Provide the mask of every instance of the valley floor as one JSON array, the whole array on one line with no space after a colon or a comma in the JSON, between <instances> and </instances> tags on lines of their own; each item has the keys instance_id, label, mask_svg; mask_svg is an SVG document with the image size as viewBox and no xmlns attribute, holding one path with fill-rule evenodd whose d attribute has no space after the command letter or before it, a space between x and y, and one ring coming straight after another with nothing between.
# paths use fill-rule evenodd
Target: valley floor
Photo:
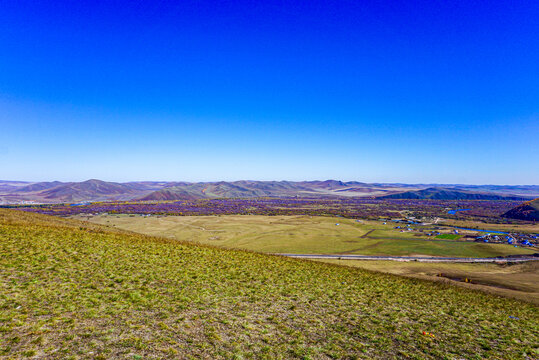
<instances>
[{"instance_id":1,"label":"valley floor","mask_svg":"<svg viewBox=\"0 0 539 360\"><path fill-rule=\"evenodd\" d=\"M395 255L397 256L418 255L453 257L491 257L521 254L533 254L536 250L504 244L469 242L434 238L411 232L404 232L394 229L395 223L384 224L379 221L356 220L339 217L295 215L290 216L238 215L208 216L146 216L118 214L93 216L79 215L73 218L154 236L161 236L182 241L189 241L229 248L236 248L269 253L326 254Z\"/></svg>"}]
</instances>

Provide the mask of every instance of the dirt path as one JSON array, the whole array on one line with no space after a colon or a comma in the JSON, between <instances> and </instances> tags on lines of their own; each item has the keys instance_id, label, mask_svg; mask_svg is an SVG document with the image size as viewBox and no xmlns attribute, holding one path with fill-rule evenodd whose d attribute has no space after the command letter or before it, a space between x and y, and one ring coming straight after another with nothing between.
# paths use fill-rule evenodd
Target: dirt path
<instances>
[{"instance_id":1,"label":"dirt path","mask_svg":"<svg viewBox=\"0 0 539 360\"><path fill-rule=\"evenodd\" d=\"M374 229L369 230L367 233L366 233L359 238L365 238L371 233L376 230Z\"/></svg>"}]
</instances>

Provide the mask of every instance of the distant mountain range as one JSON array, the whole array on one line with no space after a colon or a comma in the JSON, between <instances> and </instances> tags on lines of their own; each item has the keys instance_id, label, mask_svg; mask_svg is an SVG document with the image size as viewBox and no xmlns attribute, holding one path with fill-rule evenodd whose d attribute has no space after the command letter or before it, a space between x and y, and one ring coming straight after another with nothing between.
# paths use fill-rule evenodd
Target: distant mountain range
<instances>
[{"instance_id":1,"label":"distant mountain range","mask_svg":"<svg viewBox=\"0 0 539 360\"><path fill-rule=\"evenodd\" d=\"M433 187L425 189L405 192L377 197L380 199L421 199L444 200L516 200L516 201L529 199L526 197L514 195L499 194L492 192L487 193L483 192L476 192L443 188Z\"/></svg>"},{"instance_id":2,"label":"distant mountain range","mask_svg":"<svg viewBox=\"0 0 539 360\"><path fill-rule=\"evenodd\" d=\"M501 216L503 217L523 220L534 221L539 221L539 198L526 202L510 210Z\"/></svg>"},{"instance_id":3,"label":"distant mountain range","mask_svg":"<svg viewBox=\"0 0 539 360\"><path fill-rule=\"evenodd\" d=\"M26 202L49 203L88 201L127 200L132 200L162 188L173 183L161 182L133 182L123 183L107 182L95 179L91 179L83 182L68 182L66 183L57 181L49 182L28 183L6 184L7 189L0 193L0 202L7 203L22 203ZM3 183L4 182L0 181L0 190Z\"/></svg>"},{"instance_id":4,"label":"distant mountain range","mask_svg":"<svg viewBox=\"0 0 539 360\"><path fill-rule=\"evenodd\" d=\"M320 181L293 182L285 181L247 181L200 183L195 183L168 187L158 191L153 192L142 198L142 200L168 200L185 199L208 198L245 198L268 197L293 197L298 196L311 197L334 196L364 196L371 193L367 191L357 192L357 186L361 184L356 182L344 183L340 181L332 180ZM389 191L375 188L369 190L383 193Z\"/></svg>"},{"instance_id":5,"label":"distant mountain range","mask_svg":"<svg viewBox=\"0 0 539 360\"><path fill-rule=\"evenodd\" d=\"M52 182L44 182L34 183L16 188L16 189L12 191L15 193L25 193L36 192L49 189L54 188L58 186L63 185L63 183L58 181L54 181Z\"/></svg>"},{"instance_id":6,"label":"distant mountain range","mask_svg":"<svg viewBox=\"0 0 539 360\"><path fill-rule=\"evenodd\" d=\"M118 183L92 179L81 182L61 182L57 181L32 183L20 181L0 181L0 204L35 203L69 203L85 201L136 200L152 201L215 198L295 197L317 198L324 197L366 197L384 199L434 199L457 200L463 199L492 200L528 200L539 196L539 185L500 186L492 185L446 185L378 183L344 182L336 180L314 181L250 181L246 180L229 182L153 182L149 181Z\"/></svg>"}]
</instances>

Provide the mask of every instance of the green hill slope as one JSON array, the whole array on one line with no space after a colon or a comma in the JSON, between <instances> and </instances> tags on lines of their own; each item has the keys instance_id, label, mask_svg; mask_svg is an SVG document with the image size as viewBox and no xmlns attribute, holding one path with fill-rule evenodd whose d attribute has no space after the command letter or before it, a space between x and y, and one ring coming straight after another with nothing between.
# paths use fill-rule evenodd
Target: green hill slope
<instances>
[{"instance_id":1,"label":"green hill slope","mask_svg":"<svg viewBox=\"0 0 539 360\"><path fill-rule=\"evenodd\" d=\"M95 225L10 210L0 209L0 355L9 358L35 357L44 358L124 358L135 359L158 358L381 358L532 358L538 356L536 336L539 319L537 306L444 285L353 269L241 251L231 251L188 244L124 232Z\"/></svg>"}]
</instances>

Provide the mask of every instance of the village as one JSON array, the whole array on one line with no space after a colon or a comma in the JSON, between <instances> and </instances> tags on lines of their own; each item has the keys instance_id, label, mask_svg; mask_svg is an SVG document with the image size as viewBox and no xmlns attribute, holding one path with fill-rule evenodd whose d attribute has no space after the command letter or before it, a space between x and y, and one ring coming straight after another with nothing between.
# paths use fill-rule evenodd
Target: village
<instances>
[{"instance_id":1,"label":"village","mask_svg":"<svg viewBox=\"0 0 539 360\"><path fill-rule=\"evenodd\" d=\"M385 224L389 221L398 224L392 228L401 232L409 232L414 233L418 236L424 235L429 237L433 237L442 240L465 241L469 241L489 243L499 243L511 245L515 247L539 247L539 234L508 232L467 228L463 228L454 226L438 224L438 223L420 221L413 217L407 217L402 219L390 219L392 220L383 219L379 220Z\"/></svg>"}]
</instances>

